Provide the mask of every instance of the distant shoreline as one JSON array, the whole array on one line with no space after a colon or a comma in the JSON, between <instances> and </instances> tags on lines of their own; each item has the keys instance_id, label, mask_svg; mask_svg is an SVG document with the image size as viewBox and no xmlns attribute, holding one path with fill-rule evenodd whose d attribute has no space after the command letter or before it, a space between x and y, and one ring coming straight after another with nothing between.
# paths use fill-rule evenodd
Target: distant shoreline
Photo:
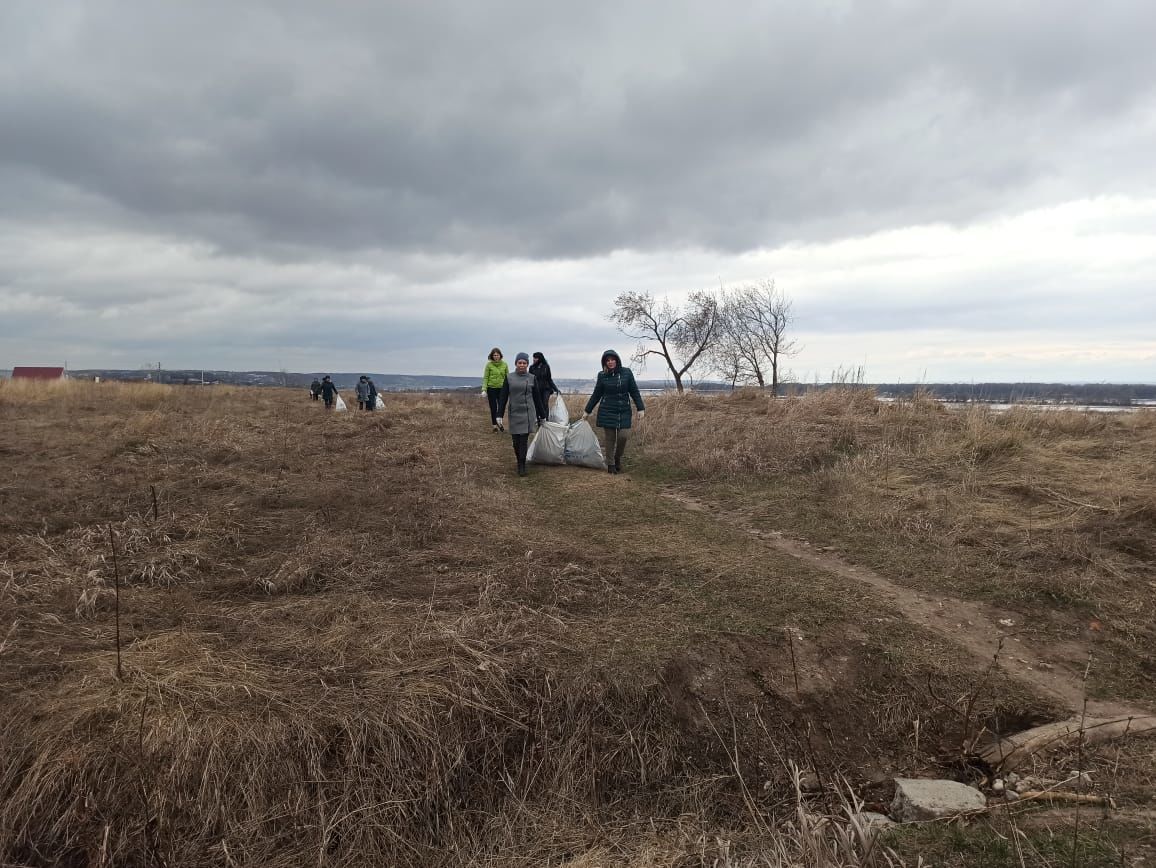
<instances>
[{"instance_id":1,"label":"distant shoreline","mask_svg":"<svg viewBox=\"0 0 1156 868\"><path fill-rule=\"evenodd\" d=\"M810 391L840 388L873 389L882 400L906 400L922 395L951 404L1024 405L1083 407L1156 407L1156 383L1063 383L1029 382L951 383L835 383L782 383L779 389L779 396L799 395ZM319 372L191 370L81 369L68 371L69 378L137 382L154 382L177 385L219 384L260 387L308 388L313 379L323 375ZM480 388L477 377L369 373L381 392L473 392ZM567 394L590 393L595 379L559 379L555 382ZM669 380L639 378L639 386L644 394L657 394L675 388ZM732 391L729 384L704 380L689 387L688 391L710 394ZM329 372L340 389L352 389L362 372ZM7 378L11 372L0 369L0 378Z\"/></svg>"}]
</instances>

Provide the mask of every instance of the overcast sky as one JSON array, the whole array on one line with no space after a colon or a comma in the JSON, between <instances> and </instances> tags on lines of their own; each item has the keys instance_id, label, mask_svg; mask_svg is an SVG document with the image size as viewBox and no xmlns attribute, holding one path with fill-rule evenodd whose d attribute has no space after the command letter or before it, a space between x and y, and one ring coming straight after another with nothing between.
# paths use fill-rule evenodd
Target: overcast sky
<instances>
[{"instance_id":1,"label":"overcast sky","mask_svg":"<svg viewBox=\"0 0 1156 868\"><path fill-rule=\"evenodd\" d=\"M560 377L592 377L603 348L634 349L606 319L616 294L629 289L670 296L770 279L793 300L800 352L787 366L807 382L860 366L870 382L1023 380L1156 381L1156 4L1149 0L892 0L765 2L318 2L314 0L84 0L5 0L0 6L0 365L142 366L479 374L489 347L545 352Z\"/></svg>"}]
</instances>

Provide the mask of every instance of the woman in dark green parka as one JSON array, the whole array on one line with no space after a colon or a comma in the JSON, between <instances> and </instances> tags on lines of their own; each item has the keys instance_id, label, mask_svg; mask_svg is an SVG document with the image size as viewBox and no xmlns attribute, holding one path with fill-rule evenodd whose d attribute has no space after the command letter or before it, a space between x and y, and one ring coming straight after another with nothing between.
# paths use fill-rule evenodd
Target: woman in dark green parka
<instances>
[{"instance_id":1,"label":"woman in dark green parka","mask_svg":"<svg viewBox=\"0 0 1156 868\"><path fill-rule=\"evenodd\" d=\"M621 461L632 424L631 400L638 409L639 422L643 420L645 408L632 371L622 366L621 358L613 349L604 352L601 359L602 368L597 377L595 388L586 405L584 418L589 419L595 405L599 405L596 425L603 429L604 451L608 474L621 473Z\"/></svg>"}]
</instances>

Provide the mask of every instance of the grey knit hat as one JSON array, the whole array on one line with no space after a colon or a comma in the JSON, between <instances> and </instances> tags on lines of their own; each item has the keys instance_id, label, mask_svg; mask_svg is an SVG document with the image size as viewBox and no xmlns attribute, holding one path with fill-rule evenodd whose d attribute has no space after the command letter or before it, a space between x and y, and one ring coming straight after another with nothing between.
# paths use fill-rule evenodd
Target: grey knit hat
<instances>
[{"instance_id":1,"label":"grey knit hat","mask_svg":"<svg viewBox=\"0 0 1156 868\"><path fill-rule=\"evenodd\" d=\"M530 361L528 353L523 352L518 352L515 358L515 362L520 361L524 361L528 362Z\"/></svg>"}]
</instances>

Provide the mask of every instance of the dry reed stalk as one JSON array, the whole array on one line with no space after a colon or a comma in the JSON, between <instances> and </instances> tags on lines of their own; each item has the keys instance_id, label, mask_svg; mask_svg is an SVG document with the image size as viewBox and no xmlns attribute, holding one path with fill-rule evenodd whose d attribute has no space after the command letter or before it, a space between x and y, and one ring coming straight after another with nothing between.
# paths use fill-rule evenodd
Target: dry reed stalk
<instances>
[{"instance_id":1,"label":"dry reed stalk","mask_svg":"<svg viewBox=\"0 0 1156 868\"><path fill-rule=\"evenodd\" d=\"M112 558L114 581L114 595L115 642L116 664L115 673L118 680L123 678L121 655L120 593L120 577L115 538L112 527L108 526L108 532L109 542Z\"/></svg>"}]
</instances>

